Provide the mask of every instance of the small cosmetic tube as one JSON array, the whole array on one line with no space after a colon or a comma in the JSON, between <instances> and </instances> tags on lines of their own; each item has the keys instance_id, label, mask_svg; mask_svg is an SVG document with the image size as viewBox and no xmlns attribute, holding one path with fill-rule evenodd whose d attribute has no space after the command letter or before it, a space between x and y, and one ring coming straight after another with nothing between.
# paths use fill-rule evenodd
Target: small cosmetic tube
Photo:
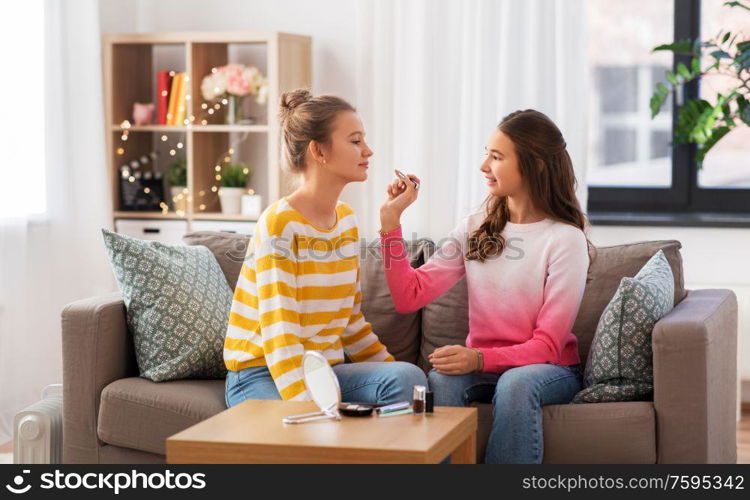
<instances>
[{"instance_id":1,"label":"small cosmetic tube","mask_svg":"<svg viewBox=\"0 0 750 500\"><path fill-rule=\"evenodd\" d=\"M428 413L433 413L434 411L434 392L432 391L427 391L425 397L426 395L425 404L425 412Z\"/></svg>"}]
</instances>

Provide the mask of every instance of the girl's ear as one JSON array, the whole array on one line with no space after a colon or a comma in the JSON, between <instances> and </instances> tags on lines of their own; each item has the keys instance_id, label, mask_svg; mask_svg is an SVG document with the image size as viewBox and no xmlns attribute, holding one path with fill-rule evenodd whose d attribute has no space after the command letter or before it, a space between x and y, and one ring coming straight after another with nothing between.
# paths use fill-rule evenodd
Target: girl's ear
<instances>
[{"instance_id":1,"label":"girl's ear","mask_svg":"<svg viewBox=\"0 0 750 500\"><path fill-rule=\"evenodd\" d=\"M322 150L321 145L316 141L312 140L309 142L308 149L313 160L318 163L326 163L325 157Z\"/></svg>"}]
</instances>

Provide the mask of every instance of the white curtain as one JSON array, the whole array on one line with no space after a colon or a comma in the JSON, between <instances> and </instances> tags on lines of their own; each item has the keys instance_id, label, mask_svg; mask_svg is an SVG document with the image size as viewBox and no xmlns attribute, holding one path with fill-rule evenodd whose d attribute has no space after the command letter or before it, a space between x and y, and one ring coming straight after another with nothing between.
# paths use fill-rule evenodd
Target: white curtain
<instances>
[{"instance_id":1,"label":"white curtain","mask_svg":"<svg viewBox=\"0 0 750 500\"><path fill-rule=\"evenodd\" d=\"M62 382L60 313L65 305L74 300L116 290L103 245L99 228L111 226L110 190L105 168L105 138L104 134L100 36L97 0L45 0L45 60L33 62L45 71L45 100L46 212L39 216L0 218L0 444L11 439L14 414L39 399L41 389L48 384ZM38 128L19 127L16 133L42 135ZM23 165L16 165L19 179L23 179ZM34 189L20 181L16 189ZM35 156L32 150L27 161L33 163Z\"/></svg>"},{"instance_id":2,"label":"white curtain","mask_svg":"<svg viewBox=\"0 0 750 500\"><path fill-rule=\"evenodd\" d=\"M403 216L404 233L407 238L427 236L439 241L464 216L479 206L486 196L485 180L478 170L488 137L503 117L516 109L534 108L545 113L561 128L576 168L579 202L586 207L587 71L585 0L359 0L357 20L357 105L374 152L368 182L350 187L345 194L360 215L362 235L372 239L379 227L378 211L394 167L417 175L424 182L419 201Z\"/></svg>"}]
</instances>

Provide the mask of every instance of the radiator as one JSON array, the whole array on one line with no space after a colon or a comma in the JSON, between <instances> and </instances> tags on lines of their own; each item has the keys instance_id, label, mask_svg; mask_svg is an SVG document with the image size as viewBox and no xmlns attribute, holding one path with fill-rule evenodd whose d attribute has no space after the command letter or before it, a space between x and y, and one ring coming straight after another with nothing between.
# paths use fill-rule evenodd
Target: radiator
<instances>
[{"instance_id":1,"label":"radiator","mask_svg":"<svg viewBox=\"0 0 750 500\"><path fill-rule=\"evenodd\" d=\"M42 391L41 400L16 414L14 421L14 464L58 464L62 462L63 418L63 400L61 384L53 384L45 387Z\"/></svg>"}]
</instances>

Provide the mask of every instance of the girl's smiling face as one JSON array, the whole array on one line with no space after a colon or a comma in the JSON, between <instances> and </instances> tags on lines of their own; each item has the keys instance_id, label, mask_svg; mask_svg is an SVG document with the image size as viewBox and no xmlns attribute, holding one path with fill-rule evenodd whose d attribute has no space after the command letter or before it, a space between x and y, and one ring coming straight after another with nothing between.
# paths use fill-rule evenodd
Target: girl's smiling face
<instances>
[{"instance_id":1,"label":"girl's smiling face","mask_svg":"<svg viewBox=\"0 0 750 500\"><path fill-rule=\"evenodd\" d=\"M516 195L522 191L524 187L513 142L500 129L495 129L489 139L486 149L486 157L479 170L484 174L487 181L488 190L491 195L498 197Z\"/></svg>"}]
</instances>

